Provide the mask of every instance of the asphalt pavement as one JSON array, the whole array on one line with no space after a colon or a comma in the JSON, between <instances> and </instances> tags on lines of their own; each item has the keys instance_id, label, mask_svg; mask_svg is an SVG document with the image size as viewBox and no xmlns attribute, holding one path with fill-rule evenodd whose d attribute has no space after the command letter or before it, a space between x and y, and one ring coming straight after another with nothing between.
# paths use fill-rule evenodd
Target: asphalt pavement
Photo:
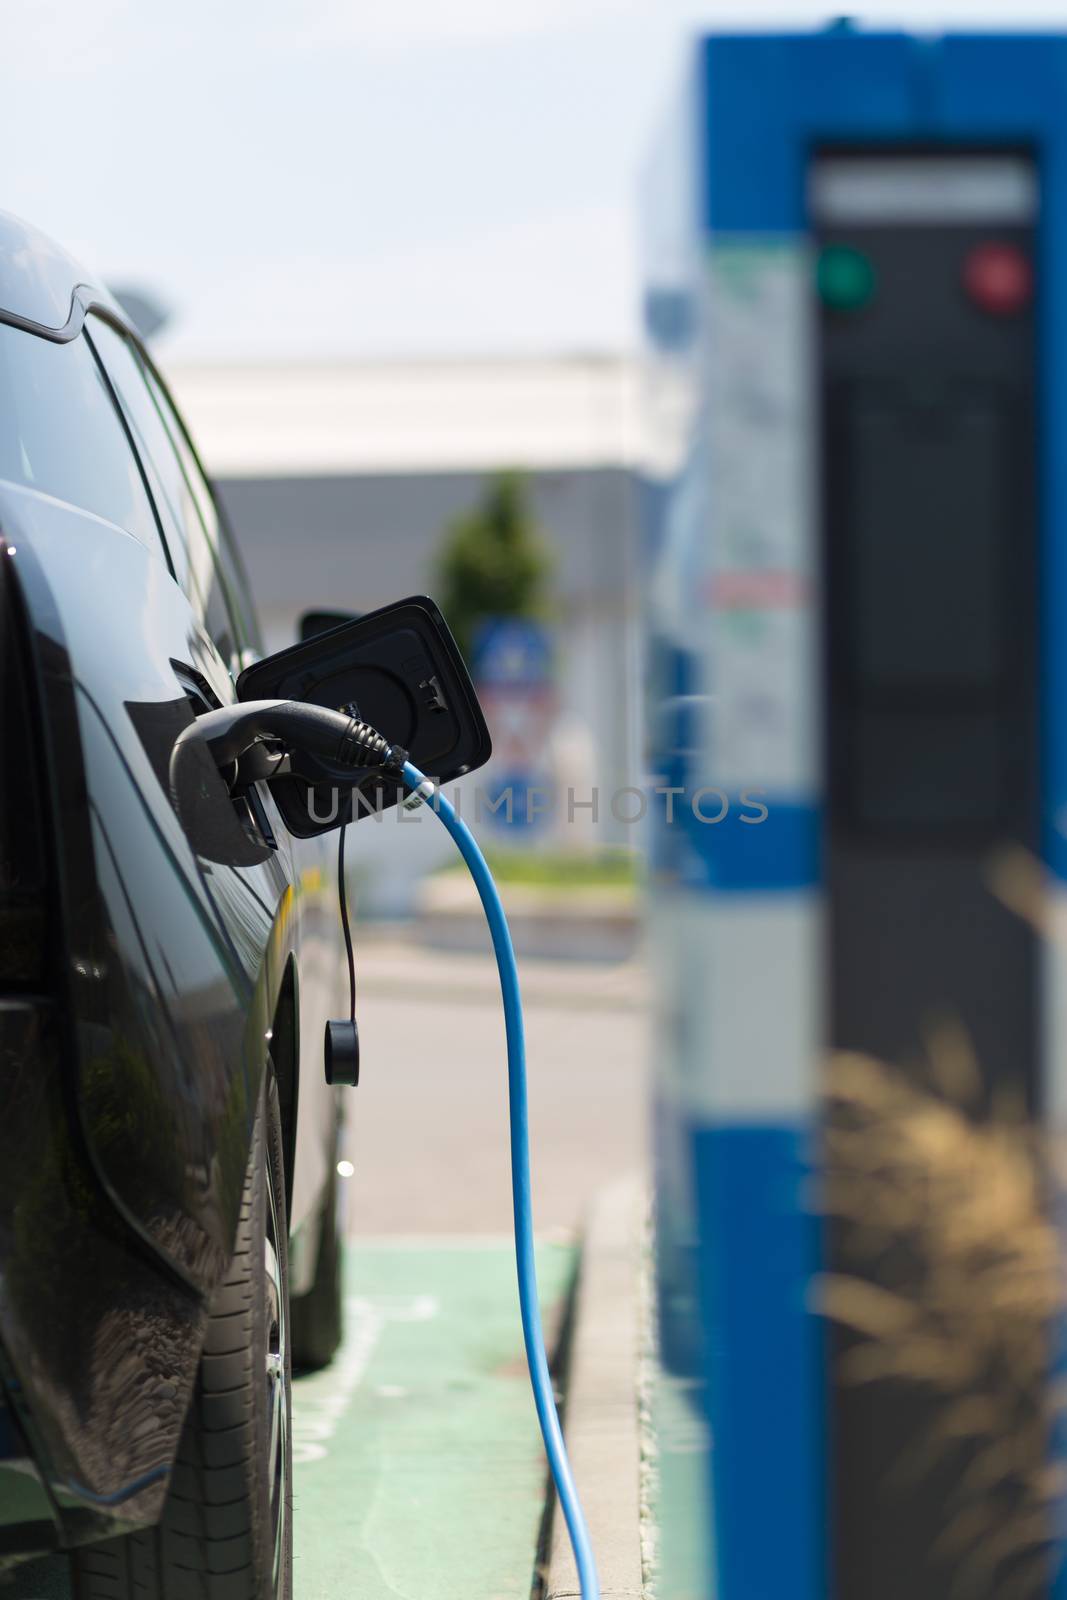
<instances>
[{"instance_id":1,"label":"asphalt pavement","mask_svg":"<svg viewBox=\"0 0 1067 1600\"><path fill-rule=\"evenodd\" d=\"M361 1081L349 1100L349 1152L356 1172L349 1182L349 1225L352 1237L479 1235L511 1236L505 1039L496 973L491 955L454 955L424 950L387 929L357 928L358 1017L361 1037ZM647 980L640 962L621 965L519 960L526 1020L535 1224L542 1237L574 1236L600 1187L646 1165Z\"/></svg>"},{"instance_id":2,"label":"asphalt pavement","mask_svg":"<svg viewBox=\"0 0 1067 1600\"><path fill-rule=\"evenodd\" d=\"M357 959L362 1082L349 1096L349 1301L345 1347L329 1372L297 1380L294 1391L295 1593L299 1600L329 1600L356 1593L364 1600L527 1600L539 1556L547 1478L523 1357L512 1254L505 1039L493 958L426 951L390 929L359 929ZM520 960L527 1030L535 1213L542 1308L551 1349L572 1287L579 1233L599 1193L645 1165L646 981L640 964L602 965Z\"/></svg>"}]
</instances>

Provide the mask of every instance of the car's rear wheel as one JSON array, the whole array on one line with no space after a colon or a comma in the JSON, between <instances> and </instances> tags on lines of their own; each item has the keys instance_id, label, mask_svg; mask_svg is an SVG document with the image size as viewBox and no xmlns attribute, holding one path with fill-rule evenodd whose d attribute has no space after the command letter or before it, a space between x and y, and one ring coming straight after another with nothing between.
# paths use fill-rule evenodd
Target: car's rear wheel
<instances>
[{"instance_id":1,"label":"car's rear wheel","mask_svg":"<svg viewBox=\"0 0 1067 1600\"><path fill-rule=\"evenodd\" d=\"M299 1369L317 1369L329 1364L340 1344L343 1332L343 1196L337 1170L338 1140L328 1179L317 1251L314 1281L307 1293L293 1299L291 1309L291 1340L293 1365Z\"/></svg>"},{"instance_id":2,"label":"car's rear wheel","mask_svg":"<svg viewBox=\"0 0 1067 1600\"><path fill-rule=\"evenodd\" d=\"M80 1549L72 1555L75 1600L291 1600L292 1574L290 1382L291 1378L285 1193L282 1136L276 1084L268 1064L245 1183L234 1253L226 1278L215 1292L198 1378L161 1520L156 1528Z\"/></svg>"}]
</instances>

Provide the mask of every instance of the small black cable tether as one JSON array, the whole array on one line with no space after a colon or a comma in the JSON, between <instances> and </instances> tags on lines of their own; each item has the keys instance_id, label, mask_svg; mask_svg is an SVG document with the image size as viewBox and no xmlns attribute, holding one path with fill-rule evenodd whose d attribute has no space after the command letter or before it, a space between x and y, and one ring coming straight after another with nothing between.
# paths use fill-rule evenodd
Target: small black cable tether
<instances>
[{"instance_id":1,"label":"small black cable tether","mask_svg":"<svg viewBox=\"0 0 1067 1600\"><path fill-rule=\"evenodd\" d=\"M345 875L345 842L347 827L352 817L352 795L350 790L345 799L345 809L340 826L337 867L339 912L346 949L350 992L350 1013L348 1019L327 1020L324 1039L325 1075L329 1085L358 1085L360 1058L358 1031L355 1017L356 997L355 965L348 909Z\"/></svg>"},{"instance_id":2,"label":"small black cable tether","mask_svg":"<svg viewBox=\"0 0 1067 1600\"><path fill-rule=\"evenodd\" d=\"M356 1006L356 984L353 946L348 908L345 872L345 844L347 828L352 815L352 793L348 792L344 803L346 808L339 832L338 859L337 867L339 911L347 958L350 994L350 1020L355 1022Z\"/></svg>"}]
</instances>

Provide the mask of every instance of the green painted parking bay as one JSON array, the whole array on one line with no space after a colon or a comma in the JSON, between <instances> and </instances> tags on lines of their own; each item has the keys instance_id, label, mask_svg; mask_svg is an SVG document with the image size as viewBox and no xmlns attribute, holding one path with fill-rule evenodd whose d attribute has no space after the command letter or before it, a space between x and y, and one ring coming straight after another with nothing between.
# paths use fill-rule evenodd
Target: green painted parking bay
<instances>
[{"instance_id":1,"label":"green painted parking bay","mask_svg":"<svg viewBox=\"0 0 1067 1600\"><path fill-rule=\"evenodd\" d=\"M529 1600L545 1497L546 1469L525 1369L512 1249L509 1242L390 1242L350 1245L346 1260L347 1327L343 1347L328 1370L296 1379L293 1394L294 1482L294 1596L304 1600L466 1600ZM571 1247L544 1243L536 1255L543 1314L551 1326L568 1292L576 1259Z\"/></svg>"}]
</instances>

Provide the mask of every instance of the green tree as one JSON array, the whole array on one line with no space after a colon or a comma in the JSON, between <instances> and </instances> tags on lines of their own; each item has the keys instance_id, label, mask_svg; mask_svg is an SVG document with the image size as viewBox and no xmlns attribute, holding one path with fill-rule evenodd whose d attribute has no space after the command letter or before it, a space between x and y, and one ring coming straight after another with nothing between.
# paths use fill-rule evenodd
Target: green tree
<instances>
[{"instance_id":1,"label":"green tree","mask_svg":"<svg viewBox=\"0 0 1067 1600\"><path fill-rule=\"evenodd\" d=\"M551 566L550 554L532 516L525 480L516 471L493 475L477 505L448 524L435 568L441 607L465 656L469 658L476 627L485 619L506 616L537 616L545 614Z\"/></svg>"}]
</instances>

